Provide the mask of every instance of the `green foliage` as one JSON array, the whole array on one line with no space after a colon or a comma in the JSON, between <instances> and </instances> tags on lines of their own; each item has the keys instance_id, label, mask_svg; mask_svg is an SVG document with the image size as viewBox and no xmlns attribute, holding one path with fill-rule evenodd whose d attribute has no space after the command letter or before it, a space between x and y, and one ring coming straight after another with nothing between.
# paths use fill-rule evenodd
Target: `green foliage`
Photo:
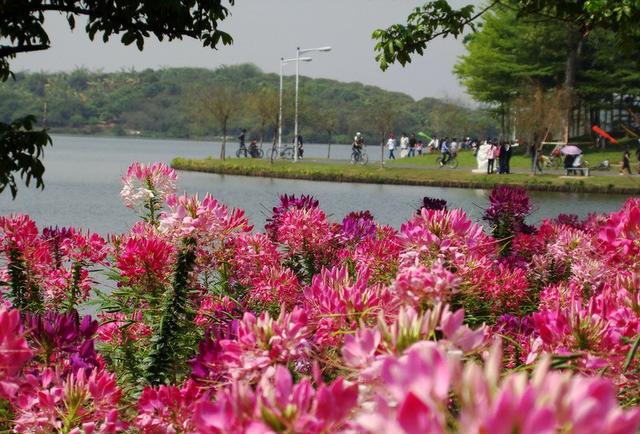
<instances>
[{"instance_id":1,"label":"green foliage","mask_svg":"<svg viewBox=\"0 0 640 434\"><path fill-rule=\"evenodd\" d=\"M14 175L18 173L28 187L33 178L38 188L44 188L43 174L45 169L41 159L45 147L52 142L46 130L33 130L36 120L34 116L29 115L9 123L0 122L0 194L8 185L14 199L17 193L17 183Z\"/></svg>"},{"instance_id":2,"label":"green foliage","mask_svg":"<svg viewBox=\"0 0 640 434\"><path fill-rule=\"evenodd\" d=\"M17 308L25 312L41 312L43 309L43 303L42 294L38 286L29 280L27 271L25 269L25 263L19 250L12 247L9 251L9 262L7 266L11 291L12 304Z\"/></svg>"},{"instance_id":3,"label":"green foliage","mask_svg":"<svg viewBox=\"0 0 640 434\"><path fill-rule=\"evenodd\" d=\"M65 14L70 28L74 30L76 18L86 17L85 30L91 40L100 34L102 41L107 42L111 36L121 35L121 41L125 46L135 43L139 50L143 50L145 39L153 35L159 40L172 40L187 37L199 39L205 47L215 48L221 43L225 45L231 44L232 37L218 28L219 22L224 20L229 14L228 7L220 0L146 0L140 1L126 0L5 0L0 3L0 34L10 45L0 45L0 81L6 80L11 74L8 60L21 53L45 50L50 47L50 40L45 28L46 11L55 11ZM228 5L233 5L236 0L228 0Z\"/></svg>"},{"instance_id":4,"label":"green foliage","mask_svg":"<svg viewBox=\"0 0 640 434\"><path fill-rule=\"evenodd\" d=\"M393 63L398 62L402 65L409 63L413 55L422 55L430 42L438 37L459 36L466 30L474 30L477 25L476 21L487 12L497 7L505 7L513 10L518 18L531 18L541 20L553 20L579 30L583 37L593 30L601 28L613 30L619 42L628 47L637 46L638 35L637 24L640 19L640 3L636 0L592 0L570 1L544 0L492 0L479 9L471 5L456 10L445 0L434 0L414 9L407 19L405 24L396 24L384 29L377 30L372 34L376 42L376 59L383 70Z\"/></svg>"},{"instance_id":5,"label":"green foliage","mask_svg":"<svg viewBox=\"0 0 640 434\"><path fill-rule=\"evenodd\" d=\"M199 39L205 47L215 48L221 44L226 45L233 43L231 36L218 28L219 22L224 20L230 13L226 4L233 5L235 0L142 0L1 0L0 5L0 83L16 76L11 72L9 60L18 54L45 50L50 48L50 40L44 25L47 12L58 12L65 14L70 28L74 30L76 17L86 17L85 30L92 41L99 33L105 43L112 36L121 35L121 42L127 46L135 42L139 50L143 50L145 39L153 35L159 40L171 40L189 37ZM20 96L5 96L0 87L0 112L3 105L8 106L10 112L18 110L23 117L15 120L4 113L0 118L0 193L9 184L13 198L18 193L13 173L19 171L28 186L32 177L36 179L37 186L42 188L44 167L39 159L43 147L51 140L45 131L32 131L35 118L28 113L39 112L39 104L24 111L25 105L34 104L32 99L25 104ZM91 112L78 111L80 105L79 96L89 85L89 75L86 71L80 70L70 74L66 89L61 85L48 89L41 75L31 84L30 91L41 97L53 92L71 93L72 98L59 98L57 110L51 120L55 122L67 122L74 127L81 125ZM113 116L109 111L102 113L106 122Z\"/></svg>"},{"instance_id":6,"label":"green foliage","mask_svg":"<svg viewBox=\"0 0 640 434\"><path fill-rule=\"evenodd\" d=\"M172 287L166 291L161 309L160 323L151 340L151 351L146 361L145 375L148 382L154 385L176 382L183 369L187 366L186 362L193 354L196 341L193 330L193 310L189 303L189 290L190 276L195 264L196 255L195 250L195 239L186 239L182 249L178 255Z\"/></svg>"},{"instance_id":7,"label":"green foliage","mask_svg":"<svg viewBox=\"0 0 640 434\"><path fill-rule=\"evenodd\" d=\"M28 113L43 113L45 101L47 105L47 126L50 131L111 135L140 133L147 136L191 138L222 136L224 126L210 113L200 113L201 101L207 93L205 89L229 89L230 97L243 106L228 119L228 135L235 138L241 128L248 128L247 138L263 136L267 142L276 135L277 125L279 76L262 72L253 65L245 64L218 68L214 71L196 68L178 68L110 73L92 72L80 69L70 73L16 73L16 80L0 85L0 122ZM358 83L344 83L332 80L301 77L301 133L307 143L319 142L350 143L356 131L363 131L368 144L379 144L380 128L370 110L380 106L380 111L390 111L394 113L390 126L395 133L421 131L451 135L453 125L434 125L440 111L454 109L463 114L463 123L454 125L468 131L469 135L483 136L495 129L495 122L487 119L487 111L462 107L458 103L429 98L416 101L408 95ZM286 77L284 93L283 141L290 142L293 132L293 79Z\"/></svg>"}]
</instances>

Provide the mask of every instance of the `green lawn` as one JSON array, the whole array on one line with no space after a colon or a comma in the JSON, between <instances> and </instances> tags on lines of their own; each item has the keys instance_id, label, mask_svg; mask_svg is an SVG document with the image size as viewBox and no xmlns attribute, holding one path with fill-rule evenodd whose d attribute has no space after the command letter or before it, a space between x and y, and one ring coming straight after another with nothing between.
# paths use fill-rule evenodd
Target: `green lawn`
<instances>
[{"instance_id":1,"label":"green lawn","mask_svg":"<svg viewBox=\"0 0 640 434\"><path fill-rule=\"evenodd\" d=\"M613 165L619 165L622 159L623 153L620 151L588 151L583 154L585 159L592 167L606 159ZM436 168L436 158L440 156L438 152L417 157L392 160L387 163L391 166L412 165ZM477 167L476 159L473 155L472 151L461 151L458 156L459 167L464 167L473 168ZM515 169L525 169L529 170L531 167L531 157L522 155L514 155L511 160L511 167ZM618 170L615 166L611 170ZM632 155L632 161L636 156Z\"/></svg>"},{"instance_id":2,"label":"green lawn","mask_svg":"<svg viewBox=\"0 0 640 434\"><path fill-rule=\"evenodd\" d=\"M237 159L221 160L210 158L199 160L177 158L172 161L172 168L183 170L239 175L341 182L355 182L393 184L440 186L449 187L476 188L490 188L497 184L510 184L521 185L531 190L546 191L556 191L607 192L631 194L640 194L640 177L618 176L593 176L586 178L578 177L566 178L549 174L533 176L527 173L504 175L473 174L469 169L446 170L442 169L389 167L383 168L373 162L366 166L355 166L343 163L311 162L299 162L277 161L272 164L267 160ZM423 159L436 158L432 156Z\"/></svg>"}]
</instances>

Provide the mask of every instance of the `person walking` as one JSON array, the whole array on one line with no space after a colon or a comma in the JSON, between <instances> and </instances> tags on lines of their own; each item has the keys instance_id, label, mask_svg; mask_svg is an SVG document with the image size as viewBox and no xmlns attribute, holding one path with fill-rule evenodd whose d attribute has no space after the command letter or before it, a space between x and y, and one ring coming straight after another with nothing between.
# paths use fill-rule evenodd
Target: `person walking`
<instances>
[{"instance_id":1,"label":"person walking","mask_svg":"<svg viewBox=\"0 0 640 434\"><path fill-rule=\"evenodd\" d=\"M392 159L394 160L396 159L394 153L396 147L396 143L395 136L391 133L387 142L388 151L389 151L388 159Z\"/></svg>"},{"instance_id":2,"label":"person walking","mask_svg":"<svg viewBox=\"0 0 640 434\"><path fill-rule=\"evenodd\" d=\"M418 156L422 156L423 154L424 145L422 140L418 140L416 147L416 149Z\"/></svg>"},{"instance_id":3,"label":"person walking","mask_svg":"<svg viewBox=\"0 0 640 434\"><path fill-rule=\"evenodd\" d=\"M505 172L506 174L510 174L510 162L512 155L513 149L513 145L507 142L505 145L506 156L505 157Z\"/></svg>"},{"instance_id":4,"label":"person walking","mask_svg":"<svg viewBox=\"0 0 640 434\"><path fill-rule=\"evenodd\" d=\"M238 137L239 140L240 154L244 153L245 158L247 158L248 157L247 150L245 143L245 135L247 130L243 128L241 131L241 133Z\"/></svg>"}]
</instances>

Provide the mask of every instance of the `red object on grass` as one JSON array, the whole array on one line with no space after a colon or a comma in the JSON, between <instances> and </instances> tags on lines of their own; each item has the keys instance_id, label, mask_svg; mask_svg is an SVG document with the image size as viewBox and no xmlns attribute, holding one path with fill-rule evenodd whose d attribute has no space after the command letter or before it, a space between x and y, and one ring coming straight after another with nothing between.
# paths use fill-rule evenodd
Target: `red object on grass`
<instances>
[{"instance_id":1,"label":"red object on grass","mask_svg":"<svg viewBox=\"0 0 640 434\"><path fill-rule=\"evenodd\" d=\"M600 128L600 127L596 125L592 125L592 130L601 136L607 139L613 144L617 144L619 142L618 141L605 131Z\"/></svg>"}]
</instances>

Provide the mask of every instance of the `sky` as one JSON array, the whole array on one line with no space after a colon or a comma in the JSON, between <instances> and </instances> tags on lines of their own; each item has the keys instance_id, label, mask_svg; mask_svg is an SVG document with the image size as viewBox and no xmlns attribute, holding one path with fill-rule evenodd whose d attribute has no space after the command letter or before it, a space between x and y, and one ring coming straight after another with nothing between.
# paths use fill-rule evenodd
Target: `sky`
<instances>
[{"instance_id":1,"label":"sky","mask_svg":"<svg viewBox=\"0 0 640 434\"><path fill-rule=\"evenodd\" d=\"M231 9L232 15L220 26L234 37L234 44L214 51L191 39L171 42L160 42L153 38L146 41L144 52L138 51L135 45L123 46L116 37L106 44L98 36L93 43L84 32L83 23L79 20L75 31L70 31L64 17L59 14L47 14L45 27L52 41L52 48L46 51L22 54L12 61L13 71L67 71L80 67L108 72L120 70L188 66L214 69L218 66L252 62L266 72L279 72L281 57L295 57L296 47L308 48L331 45L332 51L325 53L312 53L313 61L301 64L301 74L316 78L327 78L350 82L356 81L406 93L417 99L428 96L453 99L463 102L471 102L451 70L464 49L461 40L447 39L434 41L423 57L416 56L412 63L405 67L394 65L383 73L375 62L371 33L376 29L403 22L412 9L423 2L410 0L238 0ZM451 4L457 7L469 4L479 4L483 0L450 0ZM291 63L284 72L289 75L295 72Z\"/></svg>"}]
</instances>

